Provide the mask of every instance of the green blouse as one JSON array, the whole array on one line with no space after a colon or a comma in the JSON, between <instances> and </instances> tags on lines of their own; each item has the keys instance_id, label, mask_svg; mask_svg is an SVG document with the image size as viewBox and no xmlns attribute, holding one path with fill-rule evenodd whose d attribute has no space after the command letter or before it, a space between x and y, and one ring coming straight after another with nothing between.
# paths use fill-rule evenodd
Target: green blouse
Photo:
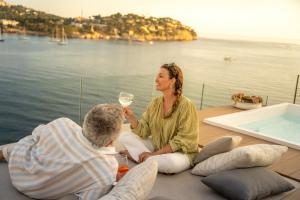
<instances>
[{"instance_id":1,"label":"green blouse","mask_svg":"<svg viewBox=\"0 0 300 200\"><path fill-rule=\"evenodd\" d=\"M142 118L139 120L138 125L135 129L132 129L133 132L143 138L152 137L152 140L155 150L161 149L162 148L169 144L174 152L178 151L183 153L188 154L191 164L198 151L198 144L199 122L196 109L192 102L188 98L181 96L177 104L173 109L168 116L164 116L163 109L163 96L154 99L149 105L145 113L143 113Z\"/></svg>"}]
</instances>

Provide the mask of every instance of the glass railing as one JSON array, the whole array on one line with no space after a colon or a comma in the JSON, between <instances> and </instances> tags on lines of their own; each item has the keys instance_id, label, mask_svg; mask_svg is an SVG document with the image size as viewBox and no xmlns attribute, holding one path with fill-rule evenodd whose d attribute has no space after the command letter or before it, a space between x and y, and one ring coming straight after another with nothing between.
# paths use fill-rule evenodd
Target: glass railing
<instances>
[{"instance_id":1,"label":"glass railing","mask_svg":"<svg viewBox=\"0 0 300 200\"><path fill-rule=\"evenodd\" d=\"M0 80L1 87L0 94L0 145L16 141L32 132L37 125L47 123L52 120L61 117L67 117L81 125L85 114L85 113L95 105L101 103L118 103L118 96L120 91L125 91L135 94L134 101L131 107L138 117L140 117L153 97L160 95L162 93L155 91L154 74L149 75L123 76L83 77L67 78L56 79L28 80L15 79L17 80ZM284 101L292 102L292 99L285 99L284 95L281 100L271 97L267 94L260 94L250 90L239 88L228 89L217 85L204 84L200 85L186 80L184 84L184 95L191 99L199 110L210 107L229 105L233 103L231 100L231 95L240 91L250 94L258 95L262 96L264 100L263 105L270 104L280 103Z\"/></svg>"}]
</instances>

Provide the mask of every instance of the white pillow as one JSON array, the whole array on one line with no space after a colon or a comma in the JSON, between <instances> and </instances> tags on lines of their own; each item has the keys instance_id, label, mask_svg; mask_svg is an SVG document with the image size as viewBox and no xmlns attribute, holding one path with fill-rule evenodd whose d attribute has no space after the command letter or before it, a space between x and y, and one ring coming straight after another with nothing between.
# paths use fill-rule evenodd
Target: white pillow
<instances>
[{"instance_id":1,"label":"white pillow","mask_svg":"<svg viewBox=\"0 0 300 200\"><path fill-rule=\"evenodd\" d=\"M282 154L287 151L287 147L279 145L259 144L245 146L236 148L229 152L218 154L209 158L198 164L194 167L191 173L195 175L207 176L219 172L239 168L245 168L259 166L267 166L272 164L276 161L279 160Z\"/></svg>"},{"instance_id":2,"label":"white pillow","mask_svg":"<svg viewBox=\"0 0 300 200\"><path fill-rule=\"evenodd\" d=\"M157 162L153 161L146 161L141 164L140 164L129 170L129 171L117 184L109 193L104 196L99 199L101 200L142 200L146 199L152 188L156 179L158 168Z\"/></svg>"}]
</instances>

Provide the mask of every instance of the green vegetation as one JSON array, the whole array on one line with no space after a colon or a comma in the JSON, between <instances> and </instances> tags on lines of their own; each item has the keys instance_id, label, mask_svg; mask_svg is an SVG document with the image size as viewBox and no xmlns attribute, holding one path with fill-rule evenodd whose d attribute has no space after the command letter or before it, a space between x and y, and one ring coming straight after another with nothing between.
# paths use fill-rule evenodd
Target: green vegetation
<instances>
[{"instance_id":1,"label":"green vegetation","mask_svg":"<svg viewBox=\"0 0 300 200\"><path fill-rule=\"evenodd\" d=\"M197 39L197 33L191 28L182 24L178 21L170 18L164 18L146 17L133 14L122 15L120 12L112 15L103 17L99 15L87 18L65 18L17 5L3 5L3 1L0 0L0 19L13 20L19 22L16 26L8 25L5 26L5 32L19 32L26 27L27 32L30 34L47 35L49 36L53 34L55 30L59 31L63 26L68 37L73 37L91 39L117 39L143 41L148 41L159 40L163 41L180 40L193 40Z\"/></svg>"}]
</instances>

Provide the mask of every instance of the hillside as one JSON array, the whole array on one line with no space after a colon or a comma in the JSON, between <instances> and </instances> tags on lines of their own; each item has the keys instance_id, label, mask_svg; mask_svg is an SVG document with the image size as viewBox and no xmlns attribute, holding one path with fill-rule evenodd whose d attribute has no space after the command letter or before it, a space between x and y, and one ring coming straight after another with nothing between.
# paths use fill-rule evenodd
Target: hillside
<instances>
[{"instance_id":1,"label":"hillside","mask_svg":"<svg viewBox=\"0 0 300 200\"><path fill-rule=\"evenodd\" d=\"M191 28L182 24L181 22L170 18L163 18L147 17L131 14L122 15L120 12L109 16L104 16L98 15L87 18L83 18L79 17L75 18L65 18L39 11L19 5L10 5L1 0L0 1L0 18L5 32L22 32L22 30L26 28L27 32L30 34L46 35L51 36L55 30L60 30L63 26L69 38L70 37L93 39L118 39L127 40L148 41L157 40L161 41L188 40L193 40L197 39L197 33ZM17 25L4 24L3 19L16 21Z\"/></svg>"}]
</instances>

